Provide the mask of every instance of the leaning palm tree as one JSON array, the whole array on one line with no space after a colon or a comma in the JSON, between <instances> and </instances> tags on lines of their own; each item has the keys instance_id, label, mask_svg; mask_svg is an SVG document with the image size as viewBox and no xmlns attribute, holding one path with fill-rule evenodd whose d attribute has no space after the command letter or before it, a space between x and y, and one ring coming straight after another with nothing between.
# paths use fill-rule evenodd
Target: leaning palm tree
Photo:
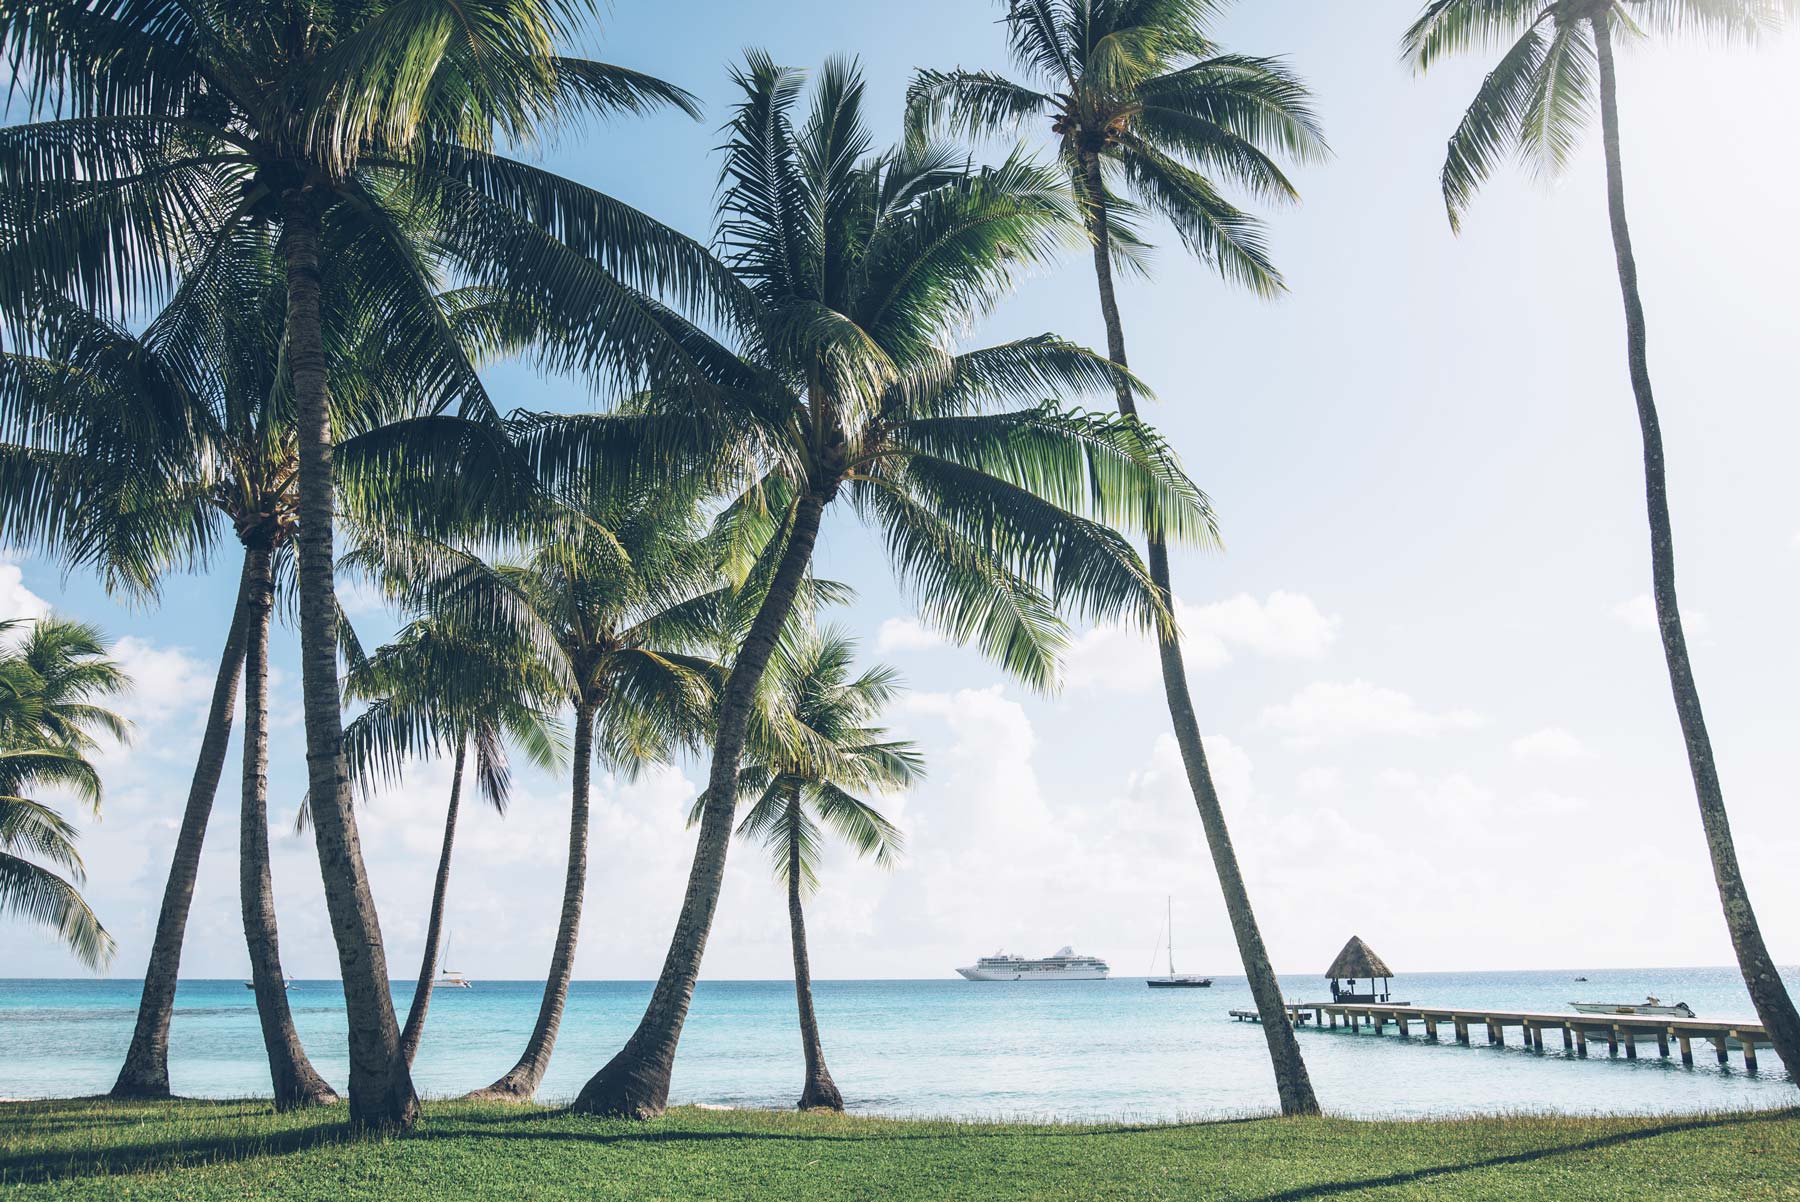
<instances>
[{"instance_id":1,"label":"leaning palm tree","mask_svg":"<svg viewBox=\"0 0 1800 1202\"><path fill-rule=\"evenodd\" d=\"M1654 598L1660 636L1714 874L1731 942L1752 1001L1781 1059L1800 1082L1800 1017L1762 937L1740 868L1678 606L1665 453L1648 365L1647 328L1625 203L1614 35L1636 38L1652 32L1753 39L1777 27L1794 4L1784 0L1432 0L1404 37L1405 54L1420 72L1455 52L1508 46L1498 65L1489 73L1450 142L1440 181L1453 229L1457 228L1476 191L1503 158L1515 153L1541 171L1556 172L1572 158L1597 101L1602 130L1609 216L1625 316L1627 365L1641 430Z\"/></svg>"},{"instance_id":2,"label":"leaning palm tree","mask_svg":"<svg viewBox=\"0 0 1800 1202\"><path fill-rule=\"evenodd\" d=\"M590 781L594 761L628 774L698 739L710 701L715 664L705 653L731 600L719 577L721 542L698 529L694 487L620 497L599 481L579 505L555 505L523 521L531 544L519 561L489 563L469 551L417 539L406 532L373 535L356 560L373 568L393 596L465 631L464 637L513 644L542 663L573 716L570 826L563 896L540 1010L522 1053L510 1070L471 1097L523 1101L533 1097L550 1063L573 975L587 875Z\"/></svg>"},{"instance_id":3,"label":"leaning palm tree","mask_svg":"<svg viewBox=\"0 0 1800 1202\"><path fill-rule=\"evenodd\" d=\"M367 793L380 784L398 784L406 760L449 751L453 760L452 778L420 969L401 1034L401 1047L410 1066L419 1047L437 976L451 863L467 763L472 751L475 783L484 801L503 815L512 789L507 744L521 749L533 764L548 771L560 766L563 749L547 709L555 704L555 678L526 643L490 629L475 630L428 614L409 623L389 643L350 667L344 682L346 699L369 703L345 730L345 746L352 776Z\"/></svg>"},{"instance_id":4,"label":"leaning palm tree","mask_svg":"<svg viewBox=\"0 0 1800 1202\"><path fill-rule=\"evenodd\" d=\"M717 904L732 833L736 782L749 718L778 637L801 598L824 515L840 499L881 530L892 565L928 620L958 641L975 642L1035 687L1052 686L1064 632L1057 609L1151 623L1163 612L1135 553L1105 522L1164 525L1179 536L1203 537L1212 530L1204 499L1149 431L1041 403L1044 394L1104 387L1118 371L1099 356L1048 335L960 353L951 341L1006 294L1016 273L1051 256L1076 227L1051 174L1020 157L983 170L949 147L911 147L876 154L862 113L863 81L854 66L834 59L819 76L809 114L799 114L803 77L754 52L735 78L744 96L727 128L718 231L722 251L752 297L737 346L723 346L668 314L706 387L649 385L630 409L662 423L663 452L679 432L736 450L747 480L722 520L773 530L757 568L756 606L720 694L711 766L688 885L663 967L642 1020L621 1051L582 1088L579 1111L645 1117L665 1108L672 1065ZM574 432L613 417L551 421L523 437L549 480L583 444Z\"/></svg>"},{"instance_id":5,"label":"leaning palm tree","mask_svg":"<svg viewBox=\"0 0 1800 1202\"><path fill-rule=\"evenodd\" d=\"M1027 120L1047 121L1087 231L1111 360L1122 368L1127 364L1125 337L1114 285L1115 266L1143 266L1135 220L1146 212L1170 223L1188 250L1231 281L1267 296L1283 290L1257 219L1229 199L1219 184L1234 184L1260 200L1289 201L1297 194L1274 154L1304 160L1321 154L1324 146L1303 84L1277 59L1226 53L1211 39L1206 23L1224 6L1215 0L1001 0L1014 60L1031 82L1022 84L986 71L919 71L909 91L909 126L918 136L939 125L979 136L1014 130ZM1264 1031L1284 1114L1317 1113L1318 1105L1248 893L1207 760L1175 627L1165 622L1156 632L1160 664L1175 735ZM1147 533L1150 574L1166 605L1174 598L1166 536L1153 526ZM1114 386L1117 409L1128 421L1138 415L1132 380L1121 371Z\"/></svg>"},{"instance_id":6,"label":"leaning palm tree","mask_svg":"<svg viewBox=\"0 0 1800 1202\"><path fill-rule=\"evenodd\" d=\"M453 7L389 1L267 9L220 0L93 0L0 0L0 31L18 95L56 118L0 130L0 304L19 312L46 284L125 312L202 265L247 228L279 227L288 305L284 352L295 404L298 523L296 549L304 722L316 849L345 989L350 1047L350 1121L357 1126L410 1126L418 1104L401 1054L377 914L362 859L343 761L334 591L333 445L329 382L333 349L325 333L320 275L328 269L325 233L333 221L364 227L385 251L382 268L363 277L370 302L395 320L432 309L427 262L453 262L474 282L500 285L582 319L587 356L623 373L640 371L667 349L619 276L695 298L716 269L704 249L605 196L494 152L583 115L694 104L682 90L635 72L556 52L582 32L593 1L468 0ZM418 213L430 214L430 237L418 234Z\"/></svg>"},{"instance_id":7,"label":"leaning palm tree","mask_svg":"<svg viewBox=\"0 0 1800 1202\"><path fill-rule=\"evenodd\" d=\"M41 294L20 330L23 348L0 358L0 534L97 573L107 588L154 601L167 574L204 567L220 544L234 541L241 558L238 587L200 749L177 836L130 1047L114 1088L115 1097L168 1096L168 1038L184 934L206 830L226 754L254 606L272 590L276 563L288 561L298 520L292 393L280 356L286 312L285 281L274 240L252 231L222 247L140 332L106 319L53 292ZM476 289L440 296L435 313L410 313L412 321L379 320L363 307L358 281L380 265L368 262L369 238L334 224L321 282L334 357L338 476L351 511L407 512L417 522L442 522L459 514L458 500L486 504L496 497L485 481L528 487L466 357L466 345L486 345L510 327L491 297ZM243 902L254 942L273 946L273 902L254 863L245 863ZM435 480L458 466L482 496L446 496ZM262 811L260 776L253 771L244 803ZM274 1020L281 1033L270 1051L296 1045L289 1022ZM252 861L267 859L266 838L246 848ZM280 1081L308 1079L297 1067L274 1073ZM455 387L420 391L420 381L454 381ZM269 1005L285 1010L284 996L258 994ZM264 830L262 821L243 823L244 836ZM476 416L464 419L445 412L453 405Z\"/></svg>"},{"instance_id":8,"label":"leaning palm tree","mask_svg":"<svg viewBox=\"0 0 1800 1202\"><path fill-rule=\"evenodd\" d=\"M28 623L21 619L0 620L0 911L55 930L62 941L85 966L98 971L112 958L114 942L79 892L85 873L75 844L79 832L52 807L26 795L45 786L71 792L98 813L102 789L99 776L87 758L100 732L118 740L129 736L130 724L100 701L129 687L128 678L108 656L106 643L93 627L51 616Z\"/></svg>"},{"instance_id":9,"label":"leaning palm tree","mask_svg":"<svg viewBox=\"0 0 1800 1202\"><path fill-rule=\"evenodd\" d=\"M803 901L815 888L826 828L861 856L891 868L904 843L901 831L858 792L904 790L922 778L923 760L913 743L886 739L886 731L870 725L899 690L894 670L879 666L851 678L856 642L837 631L808 632L790 651L778 652L770 674L768 736L753 744L739 780L739 798L752 804L737 828L740 837L762 843L770 853L776 877L786 888L805 1078L798 1108L843 1110L843 1099L826 1065L814 1007ZM705 806L697 799L689 821L698 822Z\"/></svg>"}]
</instances>

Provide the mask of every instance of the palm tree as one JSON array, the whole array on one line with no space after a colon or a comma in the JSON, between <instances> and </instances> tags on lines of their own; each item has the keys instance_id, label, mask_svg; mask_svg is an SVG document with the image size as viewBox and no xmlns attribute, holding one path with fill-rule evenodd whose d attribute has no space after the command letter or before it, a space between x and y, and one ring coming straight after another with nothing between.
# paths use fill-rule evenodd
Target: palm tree
<instances>
[{"instance_id":1,"label":"palm tree","mask_svg":"<svg viewBox=\"0 0 1800 1202\"><path fill-rule=\"evenodd\" d=\"M815 889L825 827L830 829L858 855L890 868L904 844L901 832L871 804L851 791L893 791L911 786L923 775L923 759L912 743L885 739L886 731L869 725L898 691L898 678L891 668L875 667L852 679L856 643L838 631L808 634L770 670L773 702L768 728L774 736L750 751L751 761L739 775L739 797L753 803L737 829L739 836L761 842L770 851L776 878L786 886L805 1077L798 1108L843 1110L842 1096L827 1069L814 1008L803 908L804 895ZM698 822L705 802L697 800L689 821Z\"/></svg>"},{"instance_id":2,"label":"palm tree","mask_svg":"<svg viewBox=\"0 0 1800 1202\"><path fill-rule=\"evenodd\" d=\"M21 331L25 349L0 357L0 468L0 531L98 574L107 588L154 600L167 573L202 567L229 530L240 546L242 570L198 758L171 863L131 1044L113 1091L116 1097L168 1097L167 1046L183 939L201 851L226 753L253 614L269 591L276 561L287 561L298 518L292 396L280 355L286 311L284 273L272 238L251 230L220 249L138 334L53 293L41 293ZM378 320L362 307L358 281L369 271L369 238L334 224L323 285L336 368L331 384L337 409L339 478L352 508L408 512L414 521L444 522L459 516L458 500L486 504L498 494L482 485L450 497L432 483L441 475L521 487L512 452L465 356L464 342L485 344L508 325L490 296L477 289L443 295L434 314L410 313L412 322ZM273 933L273 902L253 861L267 861L266 838L260 838L244 868L246 919ZM293 1045L290 1022L263 1014L283 1030L278 1046ZM421 393L419 380L453 382L441 392ZM258 775L245 805L264 809ZM285 1010L285 997L259 992L259 1000ZM464 420L444 412L452 403L478 416ZM308 1076L297 1068L276 1073L279 1082ZM265 825L254 820L242 826L245 838Z\"/></svg>"},{"instance_id":3,"label":"palm tree","mask_svg":"<svg viewBox=\"0 0 1800 1202\"><path fill-rule=\"evenodd\" d=\"M1800 1082L1800 1018L1766 947L1741 873L1678 606L1665 454L1648 365L1647 329L1625 204L1614 33L1635 37L1650 31L1752 39L1777 27L1791 3L1783 0L1522 0L1432 0L1405 36L1405 53L1421 72L1449 53L1510 43L1451 138L1440 181L1453 229L1500 158L1515 152L1542 169L1555 172L1572 157L1598 97L1607 184L1608 209L1625 315L1627 364L1641 430L1654 597L1659 631L1717 888L1738 963L1757 1012L1782 1060Z\"/></svg>"},{"instance_id":4,"label":"palm tree","mask_svg":"<svg viewBox=\"0 0 1800 1202\"><path fill-rule=\"evenodd\" d=\"M523 1101L533 1097L548 1067L572 980L587 874L590 780L594 760L627 774L698 740L710 702L715 663L704 655L730 602L730 592L720 584L721 540L698 531L694 488L612 495L609 483L593 482L589 494L527 520L531 545L518 563L492 563L444 544L428 544L406 533L373 538L361 561L377 566L392 594L469 632L464 636L517 644L544 665L573 714L570 829L563 899L539 1013L523 1052L510 1070L471 1097Z\"/></svg>"},{"instance_id":5,"label":"palm tree","mask_svg":"<svg viewBox=\"0 0 1800 1202\"><path fill-rule=\"evenodd\" d=\"M401 1034L401 1046L410 1066L416 1055L438 971L451 860L469 751L473 751L476 784L484 800L503 815L512 789L507 743L522 749L533 764L550 771L560 765L563 750L546 707L554 704L555 679L525 644L487 629L477 632L428 614L409 623L390 643L351 667L344 680L345 699L368 701L367 708L346 727L345 744L352 777L370 792L377 782L398 783L405 759L452 750L454 766L419 975Z\"/></svg>"},{"instance_id":6,"label":"palm tree","mask_svg":"<svg viewBox=\"0 0 1800 1202\"><path fill-rule=\"evenodd\" d=\"M980 136L1014 128L1027 119L1047 120L1088 234L1111 361L1123 369L1128 360L1113 276L1118 263L1141 268L1142 241L1132 223L1144 211L1170 222L1188 250L1229 280L1268 296L1283 290L1282 278L1270 261L1259 221L1227 198L1218 181L1235 184L1261 200L1295 200L1296 192L1273 154L1309 160L1325 150L1304 85L1277 59L1226 53L1210 38L1206 23L1223 5L1212 0L1002 0L1013 58L1031 84L983 71L919 71L909 92L909 126L919 135L938 124ZM1316 1114L1318 1106L1252 906L1210 771L1174 625L1164 622L1156 631L1165 692L1178 745L1265 1035L1284 1114ZM1152 526L1147 539L1150 576L1166 606L1174 598L1166 536ZM1132 380L1121 371L1113 383L1118 411L1129 421L1138 415Z\"/></svg>"},{"instance_id":7,"label":"palm tree","mask_svg":"<svg viewBox=\"0 0 1800 1202\"><path fill-rule=\"evenodd\" d=\"M51 807L25 795L42 785L68 790L99 812L101 780L86 756L96 745L96 731L121 740L129 735L130 724L99 701L129 687L129 681L107 654L107 645L93 627L52 616L34 621L18 640L25 619L0 620L0 911L52 929L84 965L97 972L109 962L116 945L77 889L85 877L76 845L78 831ZM34 862L26 854L49 861L51 868Z\"/></svg>"},{"instance_id":8,"label":"palm tree","mask_svg":"<svg viewBox=\"0 0 1800 1202\"><path fill-rule=\"evenodd\" d=\"M649 386L632 403L640 411L739 452L748 481L724 518L774 529L758 569L755 612L722 689L698 841L679 918L649 1006L624 1048L583 1087L576 1110L639 1117L659 1114L716 906L734 823L734 793L751 709L778 638L801 596L824 515L839 498L880 528L893 566L929 621L959 641L974 641L1036 687L1050 686L1063 636L1056 606L1150 623L1161 611L1138 558L1103 522L1160 523L1187 537L1211 531L1205 501L1150 432L1038 403L1045 392L1105 386L1117 371L1098 356L1047 335L957 354L950 340L1005 295L1016 271L1046 259L1074 227L1050 174L1019 157L985 170L945 146L871 153L860 73L846 61L829 62L814 89L810 114L797 116L803 76L755 52L735 77L744 97L728 126L717 232L724 255L752 295L736 347L724 347L668 315L708 388ZM572 419L526 438L552 480L559 452L579 443L569 431L606 418ZM1028 399L1029 407L1000 411L1001 404Z\"/></svg>"},{"instance_id":9,"label":"palm tree","mask_svg":"<svg viewBox=\"0 0 1800 1202\"><path fill-rule=\"evenodd\" d=\"M332 350L323 321L322 242L332 221L364 227L384 253L380 270L363 277L369 303L396 321L433 310L427 263L450 261L477 283L496 284L578 317L592 359L630 375L668 352L633 294L614 274L697 298L716 269L705 250L606 196L494 153L494 147L587 114L694 105L682 90L632 71L555 53L577 35L592 3L550 5L534 0L470 0L452 7L382 1L266 10L218 0L168 5L157 0L5 0L0 25L17 88L32 108L61 118L0 130L0 171L10 190L0 205L0 302L18 311L44 286L77 289L85 301L126 309L205 263L247 228L278 227L288 295L284 351L295 406L298 518L296 546L303 700L315 842L346 995L350 1044L350 1117L355 1126L409 1126L418 1104L400 1051L379 924L362 859L343 761L333 570L333 436L329 392ZM419 213L429 214L430 237L419 234Z\"/></svg>"}]
</instances>

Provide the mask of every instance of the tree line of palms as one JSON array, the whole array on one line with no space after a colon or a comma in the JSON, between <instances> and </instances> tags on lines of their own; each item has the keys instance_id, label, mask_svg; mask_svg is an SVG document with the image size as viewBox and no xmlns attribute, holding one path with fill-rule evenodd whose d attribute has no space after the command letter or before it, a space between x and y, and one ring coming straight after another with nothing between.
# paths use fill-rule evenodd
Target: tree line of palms
<instances>
[{"instance_id":1,"label":"tree line of palms","mask_svg":"<svg viewBox=\"0 0 1800 1202\"><path fill-rule=\"evenodd\" d=\"M169 574L204 569L229 532L243 555L238 590L118 1096L168 1094L167 1040L187 911L242 679L245 717L240 864L244 926L278 1105L327 1100L287 1016L269 876L266 780L268 642L278 598L299 629L311 825L349 1011L351 1122L404 1128L419 1112L409 1073L430 1004L466 767L489 804L505 805L509 748L570 771L569 863L540 1015L516 1065L480 1095L528 1099L543 1079L567 999L583 912L590 778L710 748L694 856L668 952L640 1025L579 1092L577 1110L642 1117L661 1111L735 832L764 843L787 890L809 1105L839 1105L811 1005L803 909L825 829L885 864L902 840L862 793L904 787L922 764L874 724L895 683L884 668L855 675L849 644L817 623L844 588L812 575L816 537L833 511L872 527L921 617L1039 690L1053 687L1069 621L1127 621L1156 639L1172 723L1266 1036L1283 1111L1318 1111L1208 769L1175 621L1169 547L1214 542L1208 502L1137 410L1148 387L1129 371L1114 272L1146 267L1147 221L1165 221L1199 259L1261 295L1283 289L1259 219L1231 198L1294 200L1286 167L1326 152L1305 86L1281 60L1227 52L1210 34L1215 0L1002 0L1019 82L989 70L918 71L898 145L877 145L854 64L830 60L812 81L755 51L735 70L711 249L602 194L504 153L600 114L697 107L677 86L559 51L583 33L584 7L500 0L446 6L211 0L0 0L0 28L20 92L44 119L0 130L0 310L15 348L0 368L0 533L149 598ZM1779 17L1777 0L1433 0L1405 40L1416 65L1505 36L1517 38L1452 140L1443 183L1453 219L1503 153L1567 158L1598 87L1634 390L1643 424L1658 612L1727 922L1753 998L1785 1062L1800 1065L1800 1025L1762 944L1738 870L1675 606L1665 484L1620 180L1612 38L1657 28L1755 34ZM351 799L434 754L454 762L424 952L409 1014L398 1022ZM1084 245L1091 251L1108 353L1047 334L969 350L958 340L1028 272ZM481 383L481 364L504 355L583 377L617 398L593 414L500 413ZM338 572L364 573L407 617L391 644L365 655L336 604ZM1053 164L1017 150L986 166L941 137L1023 130L1049 137ZM92 959L105 936L69 909L62 929ZM1112 397L1116 418L1068 406L1093 394Z\"/></svg>"}]
</instances>

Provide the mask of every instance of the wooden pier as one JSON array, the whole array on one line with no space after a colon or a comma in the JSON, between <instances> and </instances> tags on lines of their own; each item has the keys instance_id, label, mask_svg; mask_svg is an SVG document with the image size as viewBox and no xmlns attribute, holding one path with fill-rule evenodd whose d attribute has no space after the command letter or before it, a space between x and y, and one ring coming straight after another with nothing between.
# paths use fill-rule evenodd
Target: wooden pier
<instances>
[{"instance_id":1,"label":"wooden pier","mask_svg":"<svg viewBox=\"0 0 1800 1202\"><path fill-rule=\"evenodd\" d=\"M1693 1044L1711 1043L1719 1065L1728 1064L1728 1046L1737 1041L1746 1071L1757 1072L1756 1043L1769 1043L1765 1028L1761 1024L1639 1015L1541 1013L1363 1003L1318 1002L1286 1004L1294 1026L1336 1029L1341 1025L1354 1034L1366 1023L1379 1036L1391 1022L1402 1037L1410 1036L1413 1023L1421 1026L1426 1039L1438 1042L1440 1025L1450 1027L1457 1043L1470 1046L1472 1029L1483 1029L1488 1045L1505 1046L1507 1028L1518 1028L1524 1048L1542 1054L1545 1032L1560 1032L1562 1049L1585 1059L1590 1040L1604 1039L1609 1055L1617 1056L1622 1048L1628 1059L1638 1059L1639 1040L1654 1041L1659 1057L1668 1058L1677 1049L1683 1064L1693 1066ZM1231 1010L1232 1017L1241 1021L1261 1021L1256 1010Z\"/></svg>"}]
</instances>

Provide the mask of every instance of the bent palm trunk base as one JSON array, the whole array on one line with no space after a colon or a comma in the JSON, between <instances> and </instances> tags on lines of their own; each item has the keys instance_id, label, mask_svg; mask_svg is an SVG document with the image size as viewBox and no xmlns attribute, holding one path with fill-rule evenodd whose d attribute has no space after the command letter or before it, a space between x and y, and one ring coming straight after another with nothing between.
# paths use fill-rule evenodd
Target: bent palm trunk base
<instances>
[{"instance_id":1,"label":"bent palm trunk base","mask_svg":"<svg viewBox=\"0 0 1800 1202\"><path fill-rule=\"evenodd\" d=\"M476 1100L529 1101L535 1094L549 1065L571 982L585 888L589 818L589 784L594 716L594 703L585 700L577 706L573 754L571 818L564 897L552 958L538 1017L523 1053L514 1067L491 1085L466 1096Z\"/></svg>"},{"instance_id":2,"label":"bent palm trunk base","mask_svg":"<svg viewBox=\"0 0 1800 1202\"><path fill-rule=\"evenodd\" d=\"M401 1034L401 1049L409 1068L414 1061L432 996L440 951L449 875L463 782L467 746L466 742L459 742L454 763L452 786L446 813L444 831L432 898L424 951L414 994Z\"/></svg>"},{"instance_id":3,"label":"bent palm trunk base","mask_svg":"<svg viewBox=\"0 0 1800 1202\"><path fill-rule=\"evenodd\" d=\"M801 892L800 842L796 831L789 840L788 901L799 1025L805 1060L805 1082L797 1108L844 1110L843 1099L826 1066L812 996L810 969ZM789 801L792 825L798 827L799 801L797 795Z\"/></svg>"},{"instance_id":4,"label":"bent palm trunk base","mask_svg":"<svg viewBox=\"0 0 1800 1202\"><path fill-rule=\"evenodd\" d=\"M1647 329L1625 207L1615 64L1607 16L1592 19L1599 65L1603 138L1608 181L1608 205L1627 326L1628 367L1641 426L1655 606L1665 658L1721 904L1740 969L1759 1018L1795 1083L1800 1085L1800 1017L1764 941L1741 872L1679 611L1664 450L1647 362Z\"/></svg>"},{"instance_id":5,"label":"bent palm trunk base","mask_svg":"<svg viewBox=\"0 0 1800 1202\"><path fill-rule=\"evenodd\" d=\"M808 567L830 492L813 491L799 500L783 554L721 694L712 763L694 859L677 926L650 1002L640 1023L619 1053L586 1083L574 1104L576 1112L642 1119L653 1118L665 1110L675 1054L716 908L733 831L737 780L750 711L782 627L789 617Z\"/></svg>"},{"instance_id":6,"label":"bent palm trunk base","mask_svg":"<svg viewBox=\"0 0 1800 1202\"><path fill-rule=\"evenodd\" d=\"M272 884L267 823L268 643L273 597L270 549L256 546L247 552L246 561L251 584L246 609L244 671L245 718L240 833L240 901L259 1019L270 1068L275 1106L278 1112L338 1101L337 1095L309 1063L293 1023L280 956Z\"/></svg>"},{"instance_id":7,"label":"bent palm trunk base","mask_svg":"<svg viewBox=\"0 0 1800 1202\"><path fill-rule=\"evenodd\" d=\"M110 1096L116 1099L159 1099L169 1097L168 1042L181 955L206 831L227 755L244 652L245 605L251 567L246 559L209 707L206 725L171 862L131 1043Z\"/></svg>"},{"instance_id":8,"label":"bent palm trunk base","mask_svg":"<svg viewBox=\"0 0 1800 1202\"><path fill-rule=\"evenodd\" d=\"M1251 904L1211 774L1187 681L1178 635L1170 627L1158 630L1158 653L1173 729L1190 787L1203 826L1240 955L1260 1017L1284 1115L1319 1114L1318 1102ZM1128 366L1122 325L1113 284L1104 186L1097 154L1086 155L1080 180L1111 361L1121 367ZM1147 539L1148 565L1153 585L1165 605L1174 605L1166 539L1153 529ZM1129 381L1115 378L1116 403L1122 416L1136 418L1137 412Z\"/></svg>"}]
</instances>

